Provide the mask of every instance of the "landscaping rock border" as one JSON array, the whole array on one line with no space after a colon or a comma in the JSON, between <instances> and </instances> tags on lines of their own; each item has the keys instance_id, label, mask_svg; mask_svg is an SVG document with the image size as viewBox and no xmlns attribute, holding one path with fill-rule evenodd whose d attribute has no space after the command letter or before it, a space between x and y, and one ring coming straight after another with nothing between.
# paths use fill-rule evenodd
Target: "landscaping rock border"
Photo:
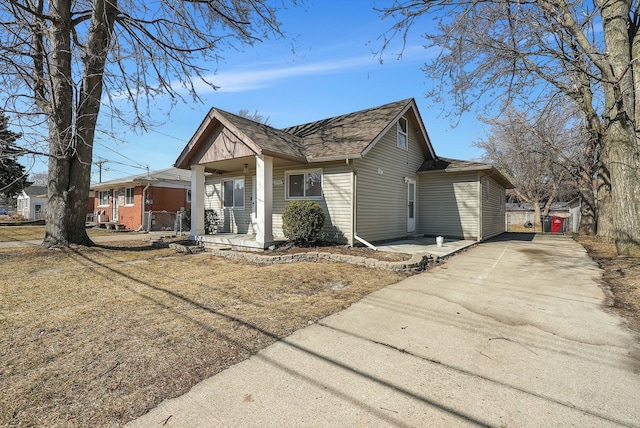
<instances>
[{"instance_id":1,"label":"landscaping rock border","mask_svg":"<svg viewBox=\"0 0 640 428\"><path fill-rule=\"evenodd\" d=\"M185 244L187 243L176 242L178 243L169 243L168 247L175 250L176 252L181 253L190 254L195 253L199 253L204 251L204 247L195 243L191 243ZM156 245L151 244L154 246Z\"/></svg>"},{"instance_id":2,"label":"landscaping rock border","mask_svg":"<svg viewBox=\"0 0 640 428\"><path fill-rule=\"evenodd\" d=\"M217 256L259 264L272 264L302 262L332 261L346 263L368 267L398 271L419 271L426 270L429 264L438 263L439 259L427 254L414 254L409 261L385 261L372 258L325 252L312 252L289 254L273 255L266 255L249 252L234 251L230 249L211 249L211 254Z\"/></svg>"}]
</instances>

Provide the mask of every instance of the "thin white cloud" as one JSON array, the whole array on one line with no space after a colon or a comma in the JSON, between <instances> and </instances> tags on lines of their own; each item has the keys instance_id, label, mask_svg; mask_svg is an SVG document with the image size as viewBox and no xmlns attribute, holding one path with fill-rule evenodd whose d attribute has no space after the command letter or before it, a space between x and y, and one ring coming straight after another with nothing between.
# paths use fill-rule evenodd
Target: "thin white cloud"
<instances>
[{"instance_id":1,"label":"thin white cloud","mask_svg":"<svg viewBox=\"0 0 640 428\"><path fill-rule=\"evenodd\" d=\"M327 61L304 65L296 65L266 69L240 69L211 74L206 76L207 80L220 88L215 92L238 92L271 86L279 81L292 78L334 73L347 70L357 69L370 64L375 64L375 58L371 56L362 57L332 61ZM198 93L213 92L212 88L202 83L197 86Z\"/></svg>"},{"instance_id":2,"label":"thin white cloud","mask_svg":"<svg viewBox=\"0 0 640 428\"><path fill-rule=\"evenodd\" d=\"M368 66L379 66L379 58L372 54L364 56L335 60L329 60L308 64L285 66L264 69L239 69L206 75L206 79L218 87L217 92L239 92L272 86L282 80L287 79L325 74L332 74L345 71L362 69ZM406 62L413 61L419 58L418 52L422 53L422 60L426 59L425 47L417 46L405 49L401 59ZM202 83L196 85L196 90L201 94L215 91L209 86ZM387 55L384 64L390 65L397 59L397 55Z\"/></svg>"}]
</instances>

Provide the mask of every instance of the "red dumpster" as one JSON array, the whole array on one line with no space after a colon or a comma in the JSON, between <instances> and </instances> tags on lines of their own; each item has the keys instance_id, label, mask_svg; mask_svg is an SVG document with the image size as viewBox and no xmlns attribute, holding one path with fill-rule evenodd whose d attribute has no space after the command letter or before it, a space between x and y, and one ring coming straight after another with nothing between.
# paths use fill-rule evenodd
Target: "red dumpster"
<instances>
[{"instance_id":1,"label":"red dumpster","mask_svg":"<svg viewBox=\"0 0 640 428\"><path fill-rule=\"evenodd\" d=\"M563 231L563 227L565 218L556 216L553 216L551 220L551 232L554 233L562 233Z\"/></svg>"}]
</instances>

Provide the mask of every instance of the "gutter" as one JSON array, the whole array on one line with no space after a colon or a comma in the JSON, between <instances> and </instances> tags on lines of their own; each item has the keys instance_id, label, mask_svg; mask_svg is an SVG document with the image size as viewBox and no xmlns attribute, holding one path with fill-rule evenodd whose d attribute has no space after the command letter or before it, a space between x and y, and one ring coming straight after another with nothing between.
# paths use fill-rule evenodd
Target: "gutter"
<instances>
[{"instance_id":1,"label":"gutter","mask_svg":"<svg viewBox=\"0 0 640 428\"><path fill-rule=\"evenodd\" d=\"M307 163L331 162L332 161L340 161L344 160L348 162L349 160L358 159L362 159L364 155L360 154L353 154L351 155L344 155L330 156L316 157L318 158L311 157L307 157L306 160Z\"/></svg>"}]
</instances>

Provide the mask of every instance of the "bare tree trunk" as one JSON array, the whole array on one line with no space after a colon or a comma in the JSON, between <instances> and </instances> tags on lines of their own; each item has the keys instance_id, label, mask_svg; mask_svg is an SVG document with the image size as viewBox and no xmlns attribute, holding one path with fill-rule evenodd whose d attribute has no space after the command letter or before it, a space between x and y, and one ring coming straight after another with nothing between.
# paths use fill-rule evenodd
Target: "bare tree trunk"
<instances>
[{"instance_id":1,"label":"bare tree trunk","mask_svg":"<svg viewBox=\"0 0 640 428\"><path fill-rule=\"evenodd\" d=\"M608 170L611 182L611 205L613 214L614 238L618 254L623 255L640 255L640 176L638 170L640 166L640 151L638 147L635 125L635 93L633 83L631 53L631 44L629 38L629 23L630 2L617 1L611 2L599 0L602 11L604 37L613 79L603 84L605 91L605 115L606 131L604 137Z\"/></svg>"},{"instance_id":2,"label":"bare tree trunk","mask_svg":"<svg viewBox=\"0 0 640 428\"><path fill-rule=\"evenodd\" d=\"M71 23L71 0L53 0L51 4L51 14L55 16L51 23L49 41L55 54L50 56L49 73L52 84L52 92L49 102L45 107L49 122L49 168L45 239L43 245L48 247L56 245L67 245L71 242L82 244L90 243L84 225L84 217L81 224L78 220L77 188L71 181L73 168L78 159L74 149L72 60L70 27ZM79 210L83 218L84 208Z\"/></svg>"},{"instance_id":3,"label":"bare tree trunk","mask_svg":"<svg viewBox=\"0 0 640 428\"><path fill-rule=\"evenodd\" d=\"M534 201L536 202L533 202L534 214L535 224L540 225L541 229L540 231L542 231L542 218L540 205L538 201Z\"/></svg>"},{"instance_id":4,"label":"bare tree trunk","mask_svg":"<svg viewBox=\"0 0 640 428\"><path fill-rule=\"evenodd\" d=\"M578 233L588 235L595 235L597 230L596 227L597 209L593 186L593 180L590 174L584 171L580 175L578 184L581 202L580 209L580 223L578 229Z\"/></svg>"},{"instance_id":5,"label":"bare tree trunk","mask_svg":"<svg viewBox=\"0 0 640 428\"><path fill-rule=\"evenodd\" d=\"M597 212L597 235L602 239L613 242L614 240L614 232L615 228L613 220L613 216L611 196L611 185L608 170L605 165L607 163L605 154L601 154L601 164L599 168L596 180L596 190L597 198L596 202Z\"/></svg>"},{"instance_id":6,"label":"bare tree trunk","mask_svg":"<svg viewBox=\"0 0 640 428\"><path fill-rule=\"evenodd\" d=\"M87 203L89 193L93 146L95 131L103 85L103 74L117 10L117 0L95 0L84 63L84 73L74 124L72 110L71 61L69 32L67 26L71 26L71 6L69 0L57 0L52 8L60 13L60 20L53 23L55 30L52 39L57 44L55 51L61 53L55 57L58 61L54 66L59 70L55 94L53 98L54 102L59 100L65 108L54 108L52 114L60 112L50 124L50 152L57 154L49 159L49 187L46 220L46 233L43 245L47 247L70 244L93 245L86 232L85 223Z\"/></svg>"}]
</instances>

